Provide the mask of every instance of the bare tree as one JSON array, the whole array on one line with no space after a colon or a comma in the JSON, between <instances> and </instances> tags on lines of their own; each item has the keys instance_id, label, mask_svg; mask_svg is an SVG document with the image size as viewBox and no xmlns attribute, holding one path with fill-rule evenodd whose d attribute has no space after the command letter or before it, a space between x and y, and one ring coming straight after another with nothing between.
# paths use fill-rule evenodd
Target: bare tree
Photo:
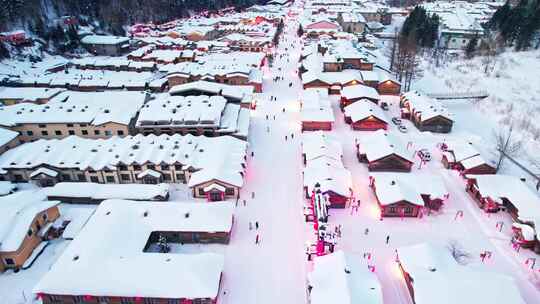
<instances>
[{"instance_id":1,"label":"bare tree","mask_svg":"<svg viewBox=\"0 0 540 304\"><path fill-rule=\"evenodd\" d=\"M453 257L458 263L463 265L466 264L471 257L471 254L464 250L463 248L458 241L454 240L450 240L448 243L447 247Z\"/></svg>"},{"instance_id":2,"label":"bare tree","mask_svg":"<svg viewBox=\"0 0 540 304\"><path fill-rule=\"evenodd\" d=\"M497 173L499 171L503 164L504 159L507 157L515 157L519 152L523 146L523 142L519 139L516 138L513 132L513 121L508 128L502 128L494 131L493 134L495 140L496 148L496 152L498 159L496 169Z\"/></svg>"}]
</instances>

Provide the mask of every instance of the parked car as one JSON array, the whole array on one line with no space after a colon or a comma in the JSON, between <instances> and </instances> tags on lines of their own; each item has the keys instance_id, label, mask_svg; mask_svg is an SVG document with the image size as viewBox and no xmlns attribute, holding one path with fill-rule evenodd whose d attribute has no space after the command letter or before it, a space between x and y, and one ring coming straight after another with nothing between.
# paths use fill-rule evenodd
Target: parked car
<instances>
[{"instance_id":1,"label":"parked car","mask_svg":"<svg viewBox=\"0 0 540 304\"><path fill-rule=\"evenodd\" d=\"M407 127L406 127L403 125L399 125L398 130L399 128L399 131L403 133L407 133L408 131Z\"/></svg>"},{"instance_id":2,"label":"parked car","mask_svg":"<svg viewBox=\"0 0 540 304\"><path fill-rule=\"evenodd\" d=\"M425 161L429 161L431 160L431 156L430 152L426 149L422 149L417 152L421 160Z\"/></svg>"},{"instance_id":3,"label":"parked car","mask_svg":"<svg viewBox=\"0 0 540 304\"><path fill-rule=\"evenodd\" d=\"M394 124L399 126L399 124L400 126L402 122L400 118L396 117L394 117L391 119Z\"/></svg>"}]
</instances>

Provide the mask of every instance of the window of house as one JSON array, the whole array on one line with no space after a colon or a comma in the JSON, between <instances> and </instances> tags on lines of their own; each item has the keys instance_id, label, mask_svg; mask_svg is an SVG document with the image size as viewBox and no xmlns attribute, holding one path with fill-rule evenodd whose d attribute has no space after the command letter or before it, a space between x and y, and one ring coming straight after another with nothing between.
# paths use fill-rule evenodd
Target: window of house
<instances>
[{"instance_id":1,"label":"window of house","mask_svg":"<svg viewBox=\"0 0 540 304\"><path fill-rule=\"evenodd\" d=\"M199 191L199 195L204 196L205 195L204 190L203 188L199 188L198 193Z\"/></svg>"},{"instance_id":2,"label":"window of house","mask_svg":"<svg viewBox=\"0 0 540 304\"><path fill-rule=\"evenodd\" d=\"M82 296L73 296L73 299L74 303L84 303L84 297Z\"/></svg>"},{"instance_id":3,"label":"window of house","mask_svg":"<svg viewBox=\"0 0 540 304\"><path fill-rule=\"evenodd\" d=\"M48 219L47 214L48 213L44 213L42 216L43 221L47 221L47 217Z\"/></svg>"},{"instance_id":4,"label":"window of house","mask_svg":"<svg viewBox=\"0 0 540 304\"><path fill-rule=\"evenodd\" d=\"M80 127L86 127L88 125L86 124L80 124Z\"/></svg>"},{"instance_id":5,"label":"window of house","mask_svg":"<svg viewBox=\"0 0 540 304\"><path fill-rule=\"evenodd\" d=\"M83 174L78 174L77 177L78 181L85 182L87 181L85 180L87 180L85 175Z\"/></svg>"},{"instance_id":6,"label":"window of house","mask_svg":"<svg viewBox=\"0 0 540 304\"><path fill-rule=\"evenodd\" d=\"M81 130L82 135L88 135L88 131L86 130Z\"/></svg>"},{"instance_id":7,"label":"window of house","mask_svg":"<svg viewBox=\"0 0 540 304\"><path fill-rule=\"evenodd\" d=\"M71 124L67 124L67 127L73 127L75 125Z\"/></svg>"},{"instance_id":8,"label":"window of house","mask_svg":"<svg viewBox=\"0 0 540 304\"><path fill-rule=\"evenodd\" d=\"M233 188L226 188L225 194L228 195L234 195L235 191L235 189Z\"/></svg>"},{"instance_id":9,"label":"window of house","mask_svg":"<svg viewBox=\"0 0 540 304\"><path fill-rule=\"evenodd\" d=\"M169 170L169 165L165 164L162 164L161 167L162 170Z\"/></svg>"},{"instance_id":10,"label":"window of house","mask_svg":"<svg viewBox=\"0 0 540 304\"><path fill-rule=\"evenodd\" d=\"M99 181L98 177L94 176L91 176L90 178L91 182L95 183L99 183Z\"/></svg>"},{"instance_id":11,"label":"window of house","mask_svg":"<svg viewBox=\"0 0 540 304\"><path fill-rule=\"evenodd\" d=\"M49 301L53 302L54 303L62 303L62 299L61 296L55 295L48 295Z\"/></svg>"},{"instance_id":12,"label":"window of house","mask_svg":"<svg viewBox=\"0 0 540 304\"><path fill-rule=\"evenodd\" d=\"M122 171L126 171L127 170L127 166L125 165L119 165L117 166L118 170Z\"/></svg>"},{"instance_id":13,"label":"window of house","mask_svg":"<svg viewBox=\"0 0 540 304\"><path fill-rule=\"evenodd\" d=\"M44 131L46 130L42 131L41 130L41 134L44 136L48 136L48 131Z\"/></svg>"},{"instance_id":14,"label":"window of house","mask_svg":"<svg viewBox=\"0 0 540 304\"><path fill-rule=\"evenodd\" d=\"M141 166L139 165L133 165L134 170L141 170Z\"/></svg>"},{"instance_id":15,"label":"window of house","mask_svg":"<svg viewBox=\"0 0 540 304\"><path fill-rule=\"evenodd\" d=\"M185 183L185 178L184 174L178 173L177 175L176 173L176 178L178 182Z\"/></svg>"},{"instance_id":16,"label":"window of house","mask_svg":"<svg viewBox=\"0 0 540 304\"><path fill-rule=\"evenodd\" d=\"M121 298L120 303L123 304L130 304L134 303L133 300L134 299L128 298Z\"/></svg>"},{"instance_id":17,"label":"window of house","mask_svg":"<svg viewBox=\"0 0 540 304\"><path fill-rule=\"evenodd\" d=\"M168 304L180 304L180 300L178 299L169 299L167 303Z\"/></svg>"},{"instance_id":18,"label":"window of house","mask_svg":"<svg viewBox=\"0 0 540 304\"><path fill-rule=\"evenodd\" d=\"M144 300L144 304L153 304L158 303L157 300L153 299L145 298Z\"/></svg>"},{"instance_id":19,"label":"window of house","mask_svg":"<svg viewBox=\"0 0 540 304\"><path fill-rule=\"evenodd\" d=\"M122 130L118 130L117 133L117 135L122 136L124 135L124 131Z\"/></svg>"},{"instance_id":20,"label":"window of house","mask_svg":"<svg viewBox=\"0 0 540 304\"><path fill-rule=\"evenodd\" d=\"M23 181L23 176L19 174L15 174L14 177L15 181Z\"/></svg>"},{"instance_id":21,"label":"window of house","mask_svg":"<svg viewBox=\"0 0 540 304\"><path fill-rule=\"evenodd\" d=\"M182 165L178 165L178 164L174 166L175 170L182 170Z\"/></svg>"},{"instance_id":22,"label":"window of house","mask_svg":"<svg viewBox=\"0 0 540 304\"><path fill-rule=\"evenodd\" d=\"M412 210L414 210L410 207L406 207L405 209L405 213L409 213L408 214L412 213Z\"/></svg>"},{"instance_id":23,"label":"window of house","mask_svg":"<svg viewBox=\"0 0 540 304\"><path fill-rule=\"evenodd\" d=\"M100 130L94 130L94 134L96 135L100 135Z\"/></svg>"},{"instance_id":24,"label":"window of house","mask_svg":"<svg viewBox=\"0 0 540 304\"><path fill-rule=\"evenodd\" d=\"M108 130L105 130L105 135L108 136L112 136L112 131Z\"/></svg>"},{"instance_id":25,"label":"window of house","mask_svg":"<svg viewBox=\"0 0 540 304\"><path fill-rule=\"evenodd\" d=\"M121 174L120 176L122 180L123 181L127 181L131 180L131 178L129 174Z\"/></svg>"},{"instance_id":26,"label":"window of house","mask_svg":"<svg viewBox=\"0 0 540 304\"><path fill-rule=\"evenodd\" d=\"M32 228L31 228L27 231L27 235L28 237L32 236L33 232Z\"/></svg>"},{"instance_id":27,"label":"window of house","mask_svg":"<svg viewBox=\"0 0 540 304\"><path fill-rule=\"evenodd\" d=\"M41 128L46 128L46 125L44 124L39 124L38 127Z\"/></svg>"},{"instance_id":28,"label":"window of house","mask_svg":"<svg viewBox=\"0 0 540 304\"><path fill-rule=\"evenodd\" d=\"M115 181L114 177L112 176L106 176L106 181L109 183L114 183Z\"/></svg>"},{"instance_id":29,"label":"window of house","mask_svg":"<svg viewBox=\"0 0 540 304\"><path fill-rule=\"evenodd\" d=\"M63 133L59 130L55 130L55 135L61 136L62 134Z\"/></svg>"},{"instance_id":30,"label":"window of house","mask_svg":"<svg viewBox=\"0 0 540 304\"><path fill-rule=\"evenodd\" d=\"M163 180L166 181L171 181L171 175L169 174L163 174Z\"/></svg>"},{"instance_id":31,"label":"window of house","mask_svg":"<svg viewBox=\"0 0 540 304\"><path fill-rule=\"evenodd\" d=\"M71 179L70 175L68 174L62 174L62 180L65 181L70 181Z\"/></svg>"},{"instance_id":32,"label":"window of house","mask_svg":"<svg viewBox=\"0 0 540 304\"><path fill-rule=\"evenodd\" d=\"M149 170L150 169L154 170L155 169L155 165L151 164L149 164L146 166Z\"/></svg>"},{"instance_id":33,"label":"window of house","mask_svg":"<svg viewBox=\"0 0 540 304\"><path fill-rule=\"evenodd\" d=\"M395 213L396 212L396 208L394 207L390 207L389 209L390 213Z\"/></svg>"},{"instance_id":34,"label":"window of house","mask_svg":"<svg viewBox=\"0 0 540 304\"><path fill-rule=\"evenodd\" d=\"M15 263L13 259L11 258L5 258L4 261L6 265L15 265Z\"/></svg>"},{"instance_id":35,"label":"window of house","mask_svg":"<svg viewBox=\"0 0 540 304\"><path fill-rule=\"evenodd\" d=\"M68 130L68 134L71 135L75 135L75 131L73 130Z\"/></svg>"},{"instance_id":36,"label":"window of house","mask_svg":"<svg viewBox=\"0 0 540 304\"><path fill-rule=\"evenodd\" d=\"M28 131L26 132L28 136L33 136L33 131Z\"/></svg>"}]
</instances>

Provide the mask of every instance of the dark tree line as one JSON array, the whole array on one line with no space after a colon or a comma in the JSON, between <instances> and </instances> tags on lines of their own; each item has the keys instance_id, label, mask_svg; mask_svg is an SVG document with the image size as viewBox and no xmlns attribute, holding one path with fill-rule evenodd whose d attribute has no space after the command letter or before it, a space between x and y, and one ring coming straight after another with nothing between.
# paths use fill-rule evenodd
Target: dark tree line
<instances>
[{"instance_id":1,"label":"dark tree line","mask_svg":"<svg viewBox=\"0 0 540 304\"><path fill-rule=\"evenodd\" d=\"M41 22L47 24L51 23L46 16L54 15L59 16L68 15L77 16L85 21L92 22L97 21L107 30L117 34L123 34L122 26L138 22L145 22L152 21L160 23L187 16L192 12L207 11L211 12L223 8L232 6L238 9L242 9L258 3L267 2L263 0L144 0L0 0L0 30L9 29L11 24L29 24L35 27Z\"/></svg>"},{"instance_id":2,"label":"dark tree line","mask_svg":"<svg viewBox=\"0 0 540 304\"><path fill-rule=\"evenodd\" d=\"M513 8L508 2L496 11L487 25L488 29L498 32L498 40L502 43L509 46L514 46L518 50L524 50L533 46L533 40L540 27L540 0L522 0ZM538 48L538 42L533 47Z\"/></svg>"},{"instance_id":3,"label":"dark tree line","mask_svg":"<svg viewBox=\"0 0 540 304\"><path fill-rule=\"evenodd\" d=\"M440 24L439 16L435 14L429 15L424 8L417 5L407 18L404 23L399 36L409 39L413 37L416 44L420 47L426 47L431 48L435 46L437 41L439 24Z\"/></svg>"}]
</instances>

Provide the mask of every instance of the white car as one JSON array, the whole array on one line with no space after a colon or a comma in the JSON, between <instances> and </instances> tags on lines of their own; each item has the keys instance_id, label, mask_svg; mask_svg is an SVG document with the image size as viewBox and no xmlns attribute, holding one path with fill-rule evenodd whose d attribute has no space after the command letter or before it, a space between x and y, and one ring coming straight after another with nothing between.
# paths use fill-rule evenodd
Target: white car
<instances>
[{"instance_id":1,"label":"white car","mask_svg":"<svg viewBox=\"0 0 540 304\"><path fill-rule=\"evenodd\" d=\"M399 131L403 133L407 133L408 131L407 127L403 125L399 125L398 127Z\"/></svg>"}]
</instances>

